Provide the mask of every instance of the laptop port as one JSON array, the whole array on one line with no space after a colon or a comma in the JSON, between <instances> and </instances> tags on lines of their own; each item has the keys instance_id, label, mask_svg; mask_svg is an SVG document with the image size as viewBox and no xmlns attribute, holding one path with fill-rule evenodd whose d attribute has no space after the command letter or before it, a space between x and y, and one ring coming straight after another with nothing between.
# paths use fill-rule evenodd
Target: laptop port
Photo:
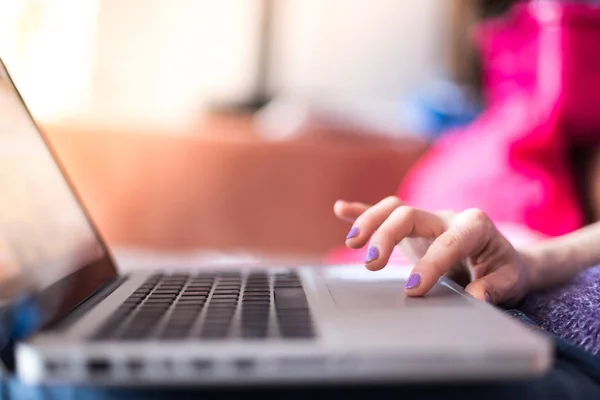
<instances>
[{"instance_id":1,"label":"laptop port","mask_svg":"<svg viewBox=\"0 0 600 400\"><path fill-rule=\"evenodd\" d=\"M131 359L126 362L126 367L131 373L135 374L140 373L144 366L142 360L138 359Z\"/></svg>"},{"instance_id":2,"label":"laptop port","mask_svg":"<svg viewBox=\"0 0 600 400\"><path fill-rule=\"evenodd\" d=\"M45 368L48 373L50 374L54 374L58 373L66 367L66 363L64 361L52 360L46 360L45 364Z\"/></svg>"},{"instance_id":3,"label":"laptop port","mask_svg":"<svg viewBox=\"0 0 600 400\"><path fill-rule=\"evenodd\" d=\"M111 364L108 360L104 359L90 359L87 363L87 370L90 375L104 375L108 373L111 368Z\"/></svg>"},{"instance_id":4,"label":"laptop port","mask_svg":"<svg viewBox=\"0 0 600 400\"><path fill-rule=\"evenodd\" d=\"M193 368L199 371L206 371L212 368L213 366L213 361L211 360L202 359L192 360L191 364Z\"/></svg>"},{"instance_id":5,"label":"laptop port","mask_svg":"<svg viewBox=\"0 0 600 400\"><path fill-rule=\"evenodd\" d=\"M238 359L233 362L236 369L240 371L247 371L253 368L255 364L255 361L251 359Z\"/></svg>"}]
</instances>

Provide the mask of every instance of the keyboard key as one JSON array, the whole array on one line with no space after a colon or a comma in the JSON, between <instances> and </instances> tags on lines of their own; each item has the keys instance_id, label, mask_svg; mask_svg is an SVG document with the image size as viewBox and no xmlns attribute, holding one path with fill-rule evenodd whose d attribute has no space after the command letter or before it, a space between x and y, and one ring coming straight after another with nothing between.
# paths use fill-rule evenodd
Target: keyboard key
<instances>
[{"instance_id":1,"label":"keyboard key","mask_svg":"<svg viewBox=\"0 0 600 400\"><path fill-rule=\"evenodd\" d=\"M174 298L180 295L180 291L174 292L157 292L155 291L146 298L149 299L168 298L172 297Z\"/></svg>"},{"instance_id":2,"label":"keyboard key","mask_svg":"<svg viewBox=\"0 0 600 400\"><path fill-rule=\"evenodd\" d=\"M217 295L236 295L236 296L240 294L240 289L226 289L222 290L215 290L214 294Z\"/></svg>"},{"instance_id":3,"label":"keyboard key","mask_svg":"<svg viewBox=\"0 0 600 400\"><path fill-rule=\"evenodd\" d=\"M187 286L188 289L192 288L196 288L209 289L213 287L215 285L211 282L197 282L191 281Z\"/></svg>"},{"instance_id":4,"label":"keyboard key","mask_svg":"<svg viewBox=\"0 0 600 400\"><path fill-rule=\"evenodd\" d=\"M235 312L237 308L236 306L231 307L229 306L225 307L219 306L209 305L207 309L207 316L216 315L233 315Z\"/></svg>"},{"instance_id":5,"label":"keyboard key","mask_svg":"<svg viewBox=\"0 0 600 400\"><path fill-rule=\"evenodd\" d=\"M222 285L224 286L219 286L215 287L214 292L216 293L220 292L235 291L240 291L241 289L241 285Z\"/></svg>"},{"instance_id":6,"label":"keyboard key","mask_svg":"<svg viewBox=\"0 0 600 400\"><path fill-rule=\"evenodd\" d=\"M270 300L268 299L243 299L242 302L242 306L244 309L257 308L266 308L266 309L270 308Z\"/></svg>"},{"instance_id":7,"label":"keyboard key","mask_svg":"<svg viewBox=\"0 0 600 400\"><path fill-rule=\"evenodd\" d=\"M199 302L204 303L207 301L208 297L207 295L197 296L187 296L181 295L177 300L177 304L189 302L193 303L195 302Z\"/></svg>"},{"instance_id":8,"label":"keyboard key","mask_svg":"<svg viewBox=\"0 0 600 400\"><path fill-rule=\"evenodd\" d=\"M198 299L194 300L181 300L176 303L174 307L174 308L191 307L203 307L207 303L203 300L201 299Z\"/></svg>"},{"instance_id":9,"label":"keyboard key","mask_svg":"<svg viewBox=\"0 0 600 400\"><path fill-rule=\"evenodd\" d=\"M244 293L243 298L245 300L269 300L270 302L271 297L270 293Z\"/></svg>"},{"instance_id":10,"label":"keyboard key","mask_svg":"<svg viewBox=\"0 0 600 400\"><path fill-rule=\"evenodd\" d=\"M251 329L264 329L266 330L269 326L270 325L268 319L264 319L266 320L258 321L246 321L242 323L241 328L242 330Z\"/></svg>"},{"instance_id":11,"label":"keyboard key","mask_svg":"<svg viewBox=\"0 0 600 400\"><path fill-rule=\"evenodd\" d=\"M230 295L222 297L217 296L213 295L209 300L210 304L225 303L229 303L236 304L238 301L238 296L232 296Z\"/></svg>"},{"instance_id":12,"label":"keyboard key","mask_svg":"<svg viewBox=\"0 0 600 400\"><path fill-rule=\"evenodd\" d=\"M266 338L268 330L266 326L264 327L252 327L242 328L241 332L241 336L245 338L254 338L252 339Z\"/></svg>"},{"instance_id":13,"label":"keyboard key","mask_svg":"<svg viewBox=\"0 0 600 400\"><path fill-rule=\"evenodd\" d=\"M269 312L248 312L244 311L241 315L242 321L244 323L247 321L252 321L257 320L262 321L266 321L268 320L270 315Z\"/></svg>"},{"instance_id":14,"label":"keyboard key","mask_svg":"<svg viewBox=\"0 0 600 400\"><path fill-rule=\"evenodd\" d=\"M274 286L274 287L278 289L281 288L302 288L302 286L300 282L276 282Z\"/></svg>"},{"instance_id":15,"label":"keyboard key","mask_svg":"<svg viewBox=\"0 0 600 400\"><path fill-rule=\"evenodd\" d=\"M232 320L233 314L228 315L226 314L212 314L206 316L203 322L204 325L206 325L218 323L230 323Z\"/></svg>"},{"instance_id":16,"label":"keyboard key","mask_svg":"<svg viewBox=\"0 0 600 400\"><path fill-rule=\"evenodd\" d=\"M194 315L194 319L198 318L203 309L203 306L199 305L186 305L184 306L173 308L172 315L177 315L181 313L193 313Z\"/></svg>"},{"instance_id":17,"label":"keyboard key","mask_svg":"<svg viewBox=\"0 0 600 400\"><path fill-rule=\"evenodd\" d=\"M170 304L160 303L161 304L155 303L145 303L138 307L136 312L141 313L158 313L166 311L170 306Z\"/></svg>"},{"instance_id":18,"label":"keyboard key","mask_svg":"<svg viewBox=\"0 0 600 400\"><path fill-rule=\"evenodd\" d=\"M269 287L261 288L250 288L246 287L243 293L243 294L256 295L265 295L270 296L271 290Z\"/></svg>"},{"instance_id":19,"label":"keyboard key","mask_svg":"<svg viewBox=\"0 0 600 400\"><path fill-rule=\"evenodd\" d=\"M193 324L193 321L187 322L189 321L182 321L176 320L178 321L169 321L167 325L166 326L165 330L182 330L189 331Z\"/></svg>"},{"instance_id":20,"label":"keyboard key","mask_svg":"<svg viewBox=\"0 0 600 400\"><path fill-rule=\"evenodd\" d=\"M152 297L153 296L161 294L177 294L181 292L181 290L179 289L170 289L158 288L152 293Z\"/></svg>"},{"instance_id":21,"label":"keyboard key","mask_svg":"<svg viewBox=\"0 0 600 400\"><path fill-rule=\"evenodd\" d=\"M211 302L216 301L228 300L232 300L235 302L238 300L239 296L240 295L234 294L224 294L214 293L211 298Z\"/></svg>"},{"instance_id":22,"label":"keyboard key","mask_svg":"<svg viewBox=\"0 0 600 400\"><path fill-rule=\"evenodd\" d=\"M145 298L137 298L133 297L135 298L129 298L124 301L123 305L130 306L137 306L135 305L141 304L144 299Z\"/></svg>"},{"instance_id":23,"label":"keyboard key","mask_svg":"<svg viewBox=\"0 0 600 400\"><path fill-rule=\"evenodd\" d=\"M250 280L246 281L246 286L269 286L269 281L265 279L266 280L262 280L262 279L260 280Z\"/></svg>"},{"instance_id":24,"label":"keyboard key","mask_svg":"<svg viewBox=\"0 0 600 400\"><path fill-rule=\"evenodd\" d=\"M306 296L302 288L275 288L274 293L275 305L277 310L302 309L308 309L308 304Z\"/></svg>"},{"instance_id":25,"label":"keyboard key","mask_svg":"<svg viewBox=\"0 0 600 400\"><path fill-rule=\"evenodd\" d=\"M206 295L211 291L208 289L202 289L192 288L188 288L181 294L189 296L198 295Z\"/></svg>"},{"instance_id":26,"label":"keyboard key","mask_svg":"<svg viewBox=\"0 0 600 400\"><path fill-rule=\"evenodd\" d=\"M236 306L235 304L219 303L215 304L211 304L209 310L210 311L217 311L217 310L221 312L229 312L232 314L235 312Z\"/></svg>"}]
</instances>

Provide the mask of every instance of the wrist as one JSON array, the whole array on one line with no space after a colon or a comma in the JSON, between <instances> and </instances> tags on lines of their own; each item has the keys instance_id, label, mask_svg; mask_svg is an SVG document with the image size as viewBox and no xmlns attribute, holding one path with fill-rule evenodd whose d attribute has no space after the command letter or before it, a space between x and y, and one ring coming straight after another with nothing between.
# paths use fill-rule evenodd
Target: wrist
<instances>
[{"instance_id":1,"label":"wrist","mask_svg":"<svg viewBox=\"0 0 600 400\"><path fill-rule=\"evenodd\" d=\"M540 249L527 248L529 249L521 249L517 251L521 262L523 266L523 271L526 276L527 286L527 291L536 291L545 287L544 282L544 268L548 268L548 264L544 261L544 257Z\"/></svg>"},{"instance_id":2,"label":"wrist","mask_svg":"<svg viewBox=\"0 0 600 400\"><path fill-rule=\"evenodd\" d=\"M535 291L567 283L581 271L581 265L571 258L571 253L564 248L560 243L556 243L552 240L547 240L518 251L524 265L524 268L528 276L530 291Z\"/></svg>"}]
</instances>

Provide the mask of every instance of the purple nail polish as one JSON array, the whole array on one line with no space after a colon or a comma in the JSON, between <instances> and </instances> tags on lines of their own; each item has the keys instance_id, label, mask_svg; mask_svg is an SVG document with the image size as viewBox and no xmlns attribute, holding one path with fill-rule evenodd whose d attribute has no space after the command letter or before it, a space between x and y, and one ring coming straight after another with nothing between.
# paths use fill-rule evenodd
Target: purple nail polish
<instances>
[{"instance_id":1,"label":"purple nail polish","mask_svg":"<svg viewBox=\"0 0 600 400\"><path fill-rule=\"evenodd\" d=\"M365 260L366 263L368 263L375 260L379 257L379 252L378 248L373 246L374 247L369 247Z\"/></svg>"},{"instance_id":2,"label":"purple nail polish","mask_svg":"<svg viewBox=\"0 0 600 400\"><path fill-rule=\"evenodd\" d=\"M346 238L347 239L349 239L357 237L359 235L359 231L358 227L354 226L353 226L349 232Z\"/></svg>"},{"instance_id":3,"label":"purple nail polish","mask_svg":"<svg viewBox=\"0 0 600 400\"><path fill-rule=\"evenodd\" d=\"M421 278L419 274L412 274L407 281L405 288L408 289L413 289L419 286L420 282L421 282Z\"/></svg>"},{"instance_id":4,"label":"purple nail polish","mask_svg":"<svg viewBox=\"0 0 600 400\"><path fill-rule=\"evenodd\" d=\"M491 297L488 292L485 292L485 298L487 303L491 303Z\"/></svg>"}]
</instances>

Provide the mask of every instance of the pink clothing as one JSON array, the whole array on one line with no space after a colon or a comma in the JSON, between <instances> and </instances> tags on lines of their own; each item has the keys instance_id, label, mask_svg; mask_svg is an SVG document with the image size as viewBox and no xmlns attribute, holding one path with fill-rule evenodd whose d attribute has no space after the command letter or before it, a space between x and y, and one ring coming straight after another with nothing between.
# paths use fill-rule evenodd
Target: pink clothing
<instances>
[{"instance_id":1,"label":"pink clothing","mask_svg":"<svg viewBox=\"0 0 600 400\"><path fill-rule=\"evenodd\" d=\"M447 209L460 210L471 207L482 208L497 222L517 223L548 235L561 235L580 228L585 221L569 159L572 144L596 144L600 142L600 8L577 4L566 4L557 2L518 3L507 16L483 24L477 32L483 60L485 85L489 108L478 120L462 130L451 133L436 143L433 148L412 170L397 194L411 205L427 209Z\"/></svg>"},{"instance_id":2,"label":"pink clothing","mask_svg":"<svg viewBox=\"0 0 600 400\"><path fill-rule=\"evenodd\" d=\"M517 3L506 16L486 21L475 30L475 40L479 47L483 67L484 91L487 101L493 104L520 93L532 94L542 101L557 105L560 116L560 125L565 128L571 142L600 144L600 115L598 111L600 100L600 6L547 1L547 2Z\"/></svg>"},{"instance_id":3,"label":"pink clothing","mask_svg":"<svg viewBox=\"0 0 600 400\"><path fill-rule=\"evenodd\" d=\"M412 206L430 210L448 210L459 211L474 207L483 209L494 221L521 224L548 235L561 235L582 227L584 218L567 158L567 147L557 123L556 111L546 109L529 96L513 98L491 107L476 122L459 132L451 133L439 140L413 168L406 178L398 193L399 197Z\"/></svg>"}]
</instances>

